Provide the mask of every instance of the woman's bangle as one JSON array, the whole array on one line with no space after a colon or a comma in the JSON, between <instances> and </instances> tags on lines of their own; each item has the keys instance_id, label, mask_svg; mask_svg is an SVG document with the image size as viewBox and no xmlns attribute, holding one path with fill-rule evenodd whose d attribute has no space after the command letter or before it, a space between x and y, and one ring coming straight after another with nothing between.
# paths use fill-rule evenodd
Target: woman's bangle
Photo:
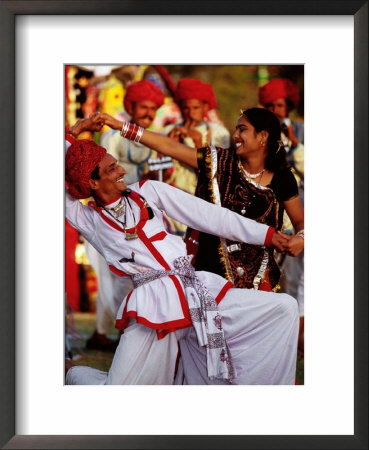
<instances>
[{"instance_id":1,"label":"woman's bangle","mask_svg":"<svg viewBox=\"0 0 369 450\"><path fill-rule=\"evenodd\" d=\"M123 122L122 128L120 132L121 136L124 137L125 137L126 134L128 130L129 124L129 122Z\"/></svg>"},{"instance_id":2,"label":"woman's bangle","mask_svg":"<svg viewBox=\"0 0 369 450\"><path fill-rule=\"evenodd\" d=\"M122 128L120 132L121 136L125 138L136 142L140 142L144 129L135 124L130 123L128 122L124 122Z\"/></svg>"},{"instance_id":3,"label":"woman's bangle","mask_svg":"<svg viewBox=\"0 0 369 450\"><path fill-rule=\"evenodd\" d=\"M296 233L296 236L300 236L303 240L304 238L304 229L301 230Z\"/></svg>"}]
</instances>

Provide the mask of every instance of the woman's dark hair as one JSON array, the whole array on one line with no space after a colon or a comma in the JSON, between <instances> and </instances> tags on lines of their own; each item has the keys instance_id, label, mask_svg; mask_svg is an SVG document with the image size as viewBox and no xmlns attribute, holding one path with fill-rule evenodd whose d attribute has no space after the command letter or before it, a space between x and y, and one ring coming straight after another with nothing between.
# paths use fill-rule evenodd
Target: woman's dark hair
<instances>
[{"instance_id":1,"label":"woman's dark hair","mask_svg":"<svg viewBox=\"0 0 369 450\"><path fill-rule=\"evenodd\" d=\"M252 108L242 111L245 117L255 129L256 132L266 131L268 132L267 147L268 154L266 158L265 165L266 169L275 172L284 168L288 167L286 159L286 152L282 144L280 148L281 140L281 130L280 123L275 114L268 110L263 108Z\"/></svg>"}]
</instances>

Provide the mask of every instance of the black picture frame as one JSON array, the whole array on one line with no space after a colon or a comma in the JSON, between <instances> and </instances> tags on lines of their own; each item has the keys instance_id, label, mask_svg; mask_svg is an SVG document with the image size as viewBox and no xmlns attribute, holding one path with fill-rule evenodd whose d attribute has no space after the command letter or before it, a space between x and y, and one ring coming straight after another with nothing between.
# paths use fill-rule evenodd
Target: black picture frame
<instances>
[{"instance_id":1,"label":"black picture frame","mask_svg":"<svg viewBox=\"0 0 369 450\"><path fill-rule=\"evenodd\" d=\"M213 0L175 2L168 0L144 1L95 0L69 1L62 0L24 1L0 1L0 96L2 105L0 109L0 135L3 149L0 167L0 203L3 207L0 223L1 256L0 261L0 355L0 445L6 449L70 449L94 448L125 449L218 449L222 448L233 449L368 449L368 247L368 36L368 0L232 0L228 2ZM15 435L15 325L15 296L17 283L22 281L15 278L15 228L16 224L15 209L15 163L15 17L21 14L61 15L94 14L202 15L352 15L354 19L354 57L355 65L354 82L355 147L354 162L355 168L354 233L354 308L355 357L354 370L354 435L291 436L254 436L247 435L207 436L87 436L57 436Z\"/></svg>"}]
</instances>

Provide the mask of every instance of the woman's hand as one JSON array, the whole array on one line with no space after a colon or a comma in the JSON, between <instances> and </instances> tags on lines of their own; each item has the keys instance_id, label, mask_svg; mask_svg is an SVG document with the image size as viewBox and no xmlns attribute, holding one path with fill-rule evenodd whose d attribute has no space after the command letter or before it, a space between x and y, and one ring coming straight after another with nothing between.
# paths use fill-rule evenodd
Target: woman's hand
<instances>
[{"instance_id":1,"label":"woman's hand","mask_svg":"<svg viewBox=\"0 0 369 450\"><path fill-rule=\"evenodd\" d=\"M295 235L291 237L291 238L288 242L285 248L285 251L287 255L292 256L298 256L304 249L304 238L299 235Z\"/></svg>"}]
</instances>

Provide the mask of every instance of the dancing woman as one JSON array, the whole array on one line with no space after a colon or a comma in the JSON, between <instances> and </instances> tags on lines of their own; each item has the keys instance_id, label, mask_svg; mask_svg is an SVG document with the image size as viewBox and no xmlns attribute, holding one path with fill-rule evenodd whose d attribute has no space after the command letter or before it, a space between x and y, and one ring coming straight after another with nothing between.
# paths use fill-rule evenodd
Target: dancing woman
<instances>
[{"instance_id":1,"label":"dancing woman","mask_svg":"<svg viewBox=\"0 0 369 450\"><path fill-rule=\"evenodd\" d=\"M281 132L279 120L272 112L262 108L252 108L243 111L237 122L233 136L233 146L227 150L210 146L200 149L194 149L152 132L142 130L141 142L198 170L199 179L195 195L216 204L223 206L244 216L278 229L282 227L284 209L293 224L295 234L288 244L287 255L296 256L302 252L304 247L304 214L295 179L286 161L286 154L280 139ZM233 282L235 287L269 291L278 289L280 272L274 257L273 249L220 238L189 228L186 240L189 254L195 254L194 265L197 270L204 270L219 274ZM109 116L104 115L105 123L113 128L122 130L121 135L129 138L131 131L122 129L123 124Z\"/></svg>"}]
</instances>

